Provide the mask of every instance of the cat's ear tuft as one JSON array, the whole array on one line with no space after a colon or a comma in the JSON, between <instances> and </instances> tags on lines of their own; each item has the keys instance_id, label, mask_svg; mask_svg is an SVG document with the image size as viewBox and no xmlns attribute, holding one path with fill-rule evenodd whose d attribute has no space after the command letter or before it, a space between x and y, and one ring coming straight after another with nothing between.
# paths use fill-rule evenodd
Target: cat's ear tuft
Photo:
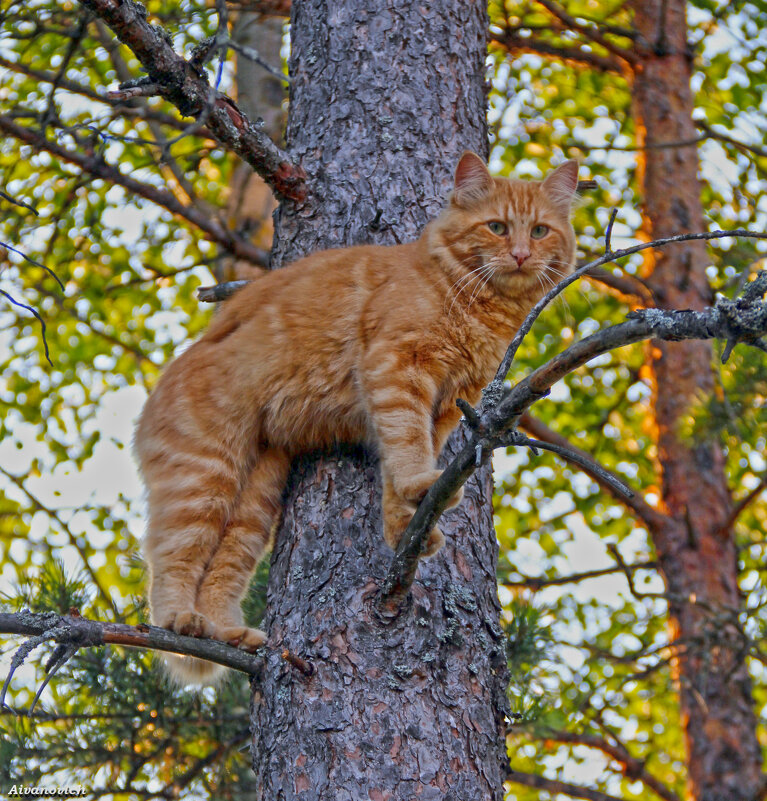
<instances>
[{"instance_id":1,"label":"cat's ear tuft","mask_svg":"<svg viewBox=\"0 0 767 801\"><path fill-rule=\"evenodd\" d=\"M547 175L542 184L551 201L565 212L569 212L575 197L578 181L578 162L574 160L568 160Z\"/></svg>"},{"instance_id":2,"label":"cat's ear tuft","mask_svg":"<svg viewBox=\"0 0 767 801\"><path fill-rule=\"evenodd\" d=\"M483 160L476 154L471 151L465 151L461 157L456 168L454 190L452 196L452 200L455 205L462 206L470 205L486 196L491 190L493 186L493 180Z\"/></svg>"}]
</instances>

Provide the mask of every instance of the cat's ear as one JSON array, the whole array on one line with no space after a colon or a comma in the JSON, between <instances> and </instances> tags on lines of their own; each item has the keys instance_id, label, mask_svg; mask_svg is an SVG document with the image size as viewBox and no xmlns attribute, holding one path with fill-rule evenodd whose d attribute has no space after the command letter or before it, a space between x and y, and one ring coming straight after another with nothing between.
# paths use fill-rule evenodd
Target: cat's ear
<instances>
[{"instance_id":1,"label":"cat's ear","mask_svg":"<svg viewBox=\"0 0 767 801\"><path fill-rule=\"evenodd\" d=\"M454 204L460 206L470 205L488 194L493 186L493 180L483 160L477 155L470 151L465 151L461 157L456 168L454 189L451 200Z\"/></svg>"},{"instance_id":2,"label":"cat's ear","mask_svg":"<svg viewBox=\"0 0 767 801\"><path fill-rule=\"evenodd\" d=\"M578 180L578 162L574 160L568 160L547 175L542 185L552 203L566 213L569 213L576 192Z\"/></svg>"}]
</instances>

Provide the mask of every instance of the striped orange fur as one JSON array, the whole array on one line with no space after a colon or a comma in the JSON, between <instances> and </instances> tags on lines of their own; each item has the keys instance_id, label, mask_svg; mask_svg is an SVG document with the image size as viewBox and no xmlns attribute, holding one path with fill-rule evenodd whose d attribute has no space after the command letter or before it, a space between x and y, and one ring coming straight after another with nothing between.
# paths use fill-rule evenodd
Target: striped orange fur
<instances>
[{"instance_id":1,"label":"striped orange fur","mask_svg":"<svg viewBox=\"0 0 767 801\"><path fill-rule=\"evenodd\" d=\"M279 271L265 273L225 303L205 335L169 366L146 404L136 432L135 448L149 496L145 554L151 575L150 602L153 623L186 634L214 637L252 650L265 640L265 633L243 626L240 601L280 512L280 501L291 459L302 452L339 442L369 442L378 448L382 462L384 538L394 548L420 499L439 474L435 459L461 414L454 404L459 396L474 404L496 369L517 327L544 290L572 268L575 245L569 214L577 182L577 163L568 161L538 183L491 177L479 156L466 152L459 162L449 204L414 243L392 246L358 246L315 253ZM209 663L171 656L170 673L181 682L207 682L216 668ZM430 555L442 547L443 535L435 528L428 543Z\"/></svg>"}]
</instances>

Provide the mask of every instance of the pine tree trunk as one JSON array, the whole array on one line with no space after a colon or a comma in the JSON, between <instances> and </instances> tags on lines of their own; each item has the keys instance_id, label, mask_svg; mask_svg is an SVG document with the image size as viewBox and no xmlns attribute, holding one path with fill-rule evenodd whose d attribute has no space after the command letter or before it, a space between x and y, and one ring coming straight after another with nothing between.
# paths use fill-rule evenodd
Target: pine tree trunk
<instances>
[{"instance_id":1,"label":"pine tree trunk","mask_svg":"<svg viewBox=\"0 0 767 801\"><path fill-rule=\"evenodd\" d=\"M738 585L737 553L729 520L731 506L721 447L714 441L689 442L679 436L678 425L695 398L713 392L712 350L709 342L653 342L648 352L655 383L654 407L664 510L669 516L669 524L652 532L668 593L671 637L681 645L675 666L688 751L689 796L697 801L754 801L763 780L751 684L744 658L744 636L738 620L743 604ZM684 0L633 0L636 27L640 36L633 91L637 124L647 148L639 165L645 200L645 228L650 239L706 229L697 174L697 132L692 118L691 55L688 49ZM647 280L658 307L699 309L713 301L705 270L709 262L704 242L691 242L654 253L647 261ZM652 147L652 144L689 142L688 146Z\"/></svg>"},{"instance_id":2,"label":"pine tree trunk","mask_svg":"<svg viewBox=\"0 0 767 801\"><path fill-rule=\"evenodd\" d=\"M272 559L265 627L273 644L286 648L314 666L311 676L274 654L266 658L254 685L252 713L253 763L261 799L501 799L505 757L504 732L506 669L496 587L497 548L490 505L492 484L487 470L470 480L463 505L442 519L448 545L434 558L421 563L410 606L389 626L379 622L369 604L392 559L381 534L379 474L375 457L358 447L303 458L293 467ZM275 266L317 249L366 242L386 244L414 239L445 201L458 157L466 147L486 155L484 66L487 20L483 1L444 0L438 4L395 0L384 5L368 0L296 0L292 7L291 96L288 127L288 150L308 173L309 198L301 208L282 204L277 221Z\"/></svg>"}]
</instances>

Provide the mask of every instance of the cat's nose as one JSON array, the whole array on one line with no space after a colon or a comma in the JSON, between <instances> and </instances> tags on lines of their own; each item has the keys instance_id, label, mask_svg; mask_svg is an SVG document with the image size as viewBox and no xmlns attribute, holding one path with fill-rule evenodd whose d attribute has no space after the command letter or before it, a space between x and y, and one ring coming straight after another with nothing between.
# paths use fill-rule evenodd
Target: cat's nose
<instances>
[{"instance_id":1,"label":"cat's nose","mask_svg":"<svg viewBox=\"0 0 767 801\"><path fill-rule=\"evenodd\" d=\"M515 249L511 252L513 257L517 263L518 266L521 266L524 262L530 255L530 251L526 249Z\"/></svg>"}]
</instances>

